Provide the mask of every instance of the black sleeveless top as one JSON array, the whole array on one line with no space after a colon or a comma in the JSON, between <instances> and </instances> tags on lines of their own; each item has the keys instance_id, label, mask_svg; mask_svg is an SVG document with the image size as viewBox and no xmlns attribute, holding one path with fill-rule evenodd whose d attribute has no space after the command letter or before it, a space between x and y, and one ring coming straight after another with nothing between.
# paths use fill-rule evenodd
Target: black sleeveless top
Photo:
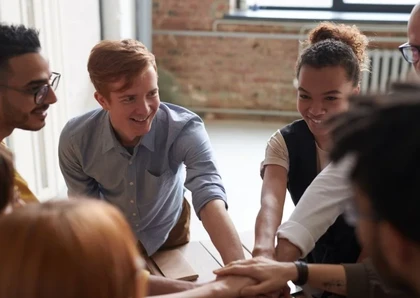
<instances>
[{"instance_id":1,"label":"black sleeveless top","mask_svg":"<svg viewBox=\"0 0 420 298\"><path fill-rule=\"evenodd\" d=\"M306 123L304 120L298 120L281 129L281 133L285 141L288 150L289 158L289 167L287 188L295 205L298 203L302 195L318 174L317 165L317 154L315 140ZM351 263L355 263L359 257L360 251L360 247L356 237L354 227L349 226L341 215L322 237L317 241L314 249L308 256L308 262L313 263L326 263L330 264Z\"/></svg>"}]
</instances>

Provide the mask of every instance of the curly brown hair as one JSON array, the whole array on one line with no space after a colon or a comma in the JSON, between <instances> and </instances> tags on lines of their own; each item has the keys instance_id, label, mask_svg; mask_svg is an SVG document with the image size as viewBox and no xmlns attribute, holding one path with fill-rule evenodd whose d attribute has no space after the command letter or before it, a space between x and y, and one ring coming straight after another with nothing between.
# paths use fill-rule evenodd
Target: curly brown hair
<instances>
[{"instance_id":1,"label":"curly brown hair","mask_svg":"<svg viewBox=\"0 0 420 298\"><path fill-rule=\"evenodd\" d=\"M297 76L299 76L300 70L303 65L308 65L316 68L320 68L330 66L341 66L345 68L349 80L353 82L355 86L360 82L362 71L369 71L369 59L367 53L367 49L369 42L368 38L354 25L337 24L329 22L322 22L315 28L309 32L307 41L305 41L306 47L298 59L296 67Z\"/></svg>"}]
</instances>

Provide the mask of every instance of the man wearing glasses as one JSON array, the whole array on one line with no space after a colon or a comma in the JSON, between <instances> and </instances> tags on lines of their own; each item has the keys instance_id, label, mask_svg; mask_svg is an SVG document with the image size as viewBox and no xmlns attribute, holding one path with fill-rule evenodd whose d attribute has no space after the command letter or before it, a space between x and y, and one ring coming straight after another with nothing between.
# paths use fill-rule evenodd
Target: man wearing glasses
<instances>
[{"instance_id":1,"label":"man wearing glasses","mask_svg":"<svg viewBox=\"0 0 420 298\"><path fill-rule=\"evenodd\" d=\"M54 104L57 100L54 90L58 85L61 75L50 71L49 62L40 54L41 48L37 30L20 25L16 26L12 25L0 24L0 141L3 141L7 137L17 128L32 131L38 131L44 127L48 109L50 104ZM33 193L30 191L25 181L16 171L15 176L15 184L20 194L21 199L26 202L32 202L37 200Z\"/></svg>"},{"instance_id":2,"label":"man wearing glasses","mask_svg":"<svg viewBox=\"0 0 420 298\"><path fill-rule=\"evenodd\" d=\"M406 61L412 64L417 74L420 75L420 64L419 62L420 54L420 4L419 2L413 9L411 13L410 18L408 22L408 28L407 32L408 38L408 42L398 47Z\"/></svg>"}]
</instances>

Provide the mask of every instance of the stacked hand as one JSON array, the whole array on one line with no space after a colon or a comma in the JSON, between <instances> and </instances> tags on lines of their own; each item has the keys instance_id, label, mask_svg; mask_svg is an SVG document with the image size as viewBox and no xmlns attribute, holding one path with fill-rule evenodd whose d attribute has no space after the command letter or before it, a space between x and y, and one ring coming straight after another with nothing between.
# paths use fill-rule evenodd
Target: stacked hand
<instances>
[{"instance_id":1,"label":"stacked hand","mask_svg":"<svg viewBox=\"0 0 420 298\"><path fill-rule=\"evenodd\" d=\"M252 278L241 276L237 276L231 275L229 276L224 276L219 278L214 282L212 282L215 287L215 293L218 293L218 297L226 297L224 298L233 297L231 298L238 297L242 297L241 293L243 288L254 285L258 282Z\"/></svg>"},{"instance_id":2,"label":"stacked hand","mask_svg":"<svg viewBox=\"0 0 420 298\"><path fill-rule=\"evenodd\" d=\"M214 271L219 277L231 275L240 276L245 276L255 280L259 283L250 285L246 285L240 289L239 294L241 296L255 296L261 294L268 294L282 291L289 280L295 280L297 277L297 271L296 266L292 263L282 263L263 257L257 257L252 259L235 261L229 264L225 267Z\"/></svg>"}]
</instances>

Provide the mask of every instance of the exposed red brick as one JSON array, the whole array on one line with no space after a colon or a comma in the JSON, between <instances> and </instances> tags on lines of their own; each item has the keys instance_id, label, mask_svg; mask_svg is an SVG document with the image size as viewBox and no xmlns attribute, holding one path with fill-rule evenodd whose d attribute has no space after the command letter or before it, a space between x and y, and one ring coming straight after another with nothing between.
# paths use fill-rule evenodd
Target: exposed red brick
<instances>
[{"instance_id":1,"label":"exposed red brick","mask_svg":"<svg viewBox=\"0 0 420 298\"><path fill-rule=\"evenodd\" d=\"M296 91L293 85L295 74L294 66L298 56L299 44L298 40L284 39L242 38L193 36L153 35L153 49L162 73L160 79L161 89L166 89L164 101L174 101L179 104L187 106L215 107L296 111ZM229 0L153 0L153 25L155 30L211 31L215 21L223 17L229 10ZM272 25L218 24L217 31L228 32L272 33L300 34L299 28L292 28L279 22ZM395 49L399 43L384 43L372 42L372 48L384 48ZM405 36L405 33L382 33L366 32L370 36Z\"/></svg>"}]
</instances>

